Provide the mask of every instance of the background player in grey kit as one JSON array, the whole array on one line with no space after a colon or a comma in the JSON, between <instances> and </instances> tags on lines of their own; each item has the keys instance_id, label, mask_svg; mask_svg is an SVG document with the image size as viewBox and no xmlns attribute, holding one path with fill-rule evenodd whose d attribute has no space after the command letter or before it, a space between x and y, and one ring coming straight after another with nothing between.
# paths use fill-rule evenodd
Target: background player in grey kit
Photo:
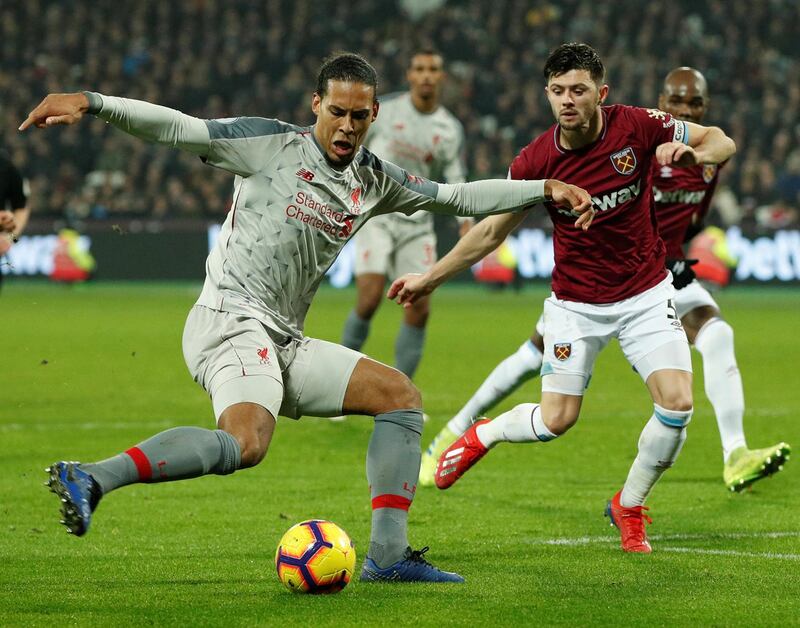
<instances>
[{"instance_id":1,"label":"background player in grey kit","mask_svg":"<svg viewBox=\"0 0 800 628\"><path fill-rule=\"evenodd\" d=\"M586 191L555 181L490 181L444 186L409 174L361 148L365 135L378 113L376 72L361 56L343 53L327 60L320 70L311 106L318 122L312 127L300 127L265 118L203 120L151 103L91 93L50 94L31 112L19 129L76 123L87 111L135 136L195 153L208 163L236 174L233 204L207 262L204 287L187 320L183 340L184 357L192 375L210 395L219 430L182 426L160 433L107 460L89 464L58 462L51 465L49 485L61 497L65 526L77 536L86 533L100 497L115 489L132 483L180 480L208 474L226 474L258 464L265 457L279 414L295 419L303 415L330 416L346 412L375 416L375 427L367 451L367 475L371 493L372 527L368 554L362 570L362 580L463 582L461 576L436 569L408 546L407 519L419 468L422 415L420 394L404 374L339 345L303 336L304 318L323 276L351 235L373 214L391 211L410 213L422 209L450 214L475 215L521 210L547 198L575 211L577 225L587 229L594 215Z\"/></svg>"},{"instance_id":2,"label":"background player in grey kit","mask_svg":"<svg viewBox=\"0 0 800 628\"><path fill-rule=\"evenodd\" d=\"M420 49L412 55L406 74L410 91L381 97L381 114L367 136L366 146L379 157L391 161L413 174L450 183L460 183L466 179L462 155L464 132L461 123L439 103L441 85L445 76L442 55L431 49ZM357 303L345 322L341 344L359 351L368 338L371 320L382 300L387 276L391 281L404 273L427 271L436 262L436 240L432 214L418 212L409 216L399 213L386 214L369 222L355 239L356 251L355 269L357 293ZM403 311L403 321L395 342L395 367L412 378L422 357L426 326L430 310L430 297L425 297ZM462 230L471 226L471 218L460 218Z\"/></svg>"}]
</instances>

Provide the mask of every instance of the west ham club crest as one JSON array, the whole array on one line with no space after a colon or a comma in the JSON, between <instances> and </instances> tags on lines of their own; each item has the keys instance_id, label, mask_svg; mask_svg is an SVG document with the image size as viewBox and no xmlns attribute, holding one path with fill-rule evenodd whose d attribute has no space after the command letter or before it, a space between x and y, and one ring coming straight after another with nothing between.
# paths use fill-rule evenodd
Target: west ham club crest
<instances>
[{"instance_id":1,"label":"west ham club crest","mask_svg":"<svg viewBox=\"0 0 800 628\"><path fill-rule=\"evenodd\" d=\"M637 163L636 157L631 147L627 147L611 155L610 159L615 170L622 175L629 175L635 170Z\"/></svg>"},{"instance_id":2,"label":"west ham club crest","mask_svg":"<svg viewBox=\"0 0 800 628\"><path fill-rule=\"evenodd\" d=\"M571 343L554 343L554 354L556 358L560 361L565 361L570 357L571 353Z\"/></svg>"},{"instance_id":3,"label":"west ham club crest","mask_svg":"<svg viewBox=\"0 0 800 628\"><path fill-rule=\"evenodd\" d=\"M714 178L717 172L717 165L713 164L703 164L702 177L705 183L710 183Z\"/></svg>"}]
</instances>

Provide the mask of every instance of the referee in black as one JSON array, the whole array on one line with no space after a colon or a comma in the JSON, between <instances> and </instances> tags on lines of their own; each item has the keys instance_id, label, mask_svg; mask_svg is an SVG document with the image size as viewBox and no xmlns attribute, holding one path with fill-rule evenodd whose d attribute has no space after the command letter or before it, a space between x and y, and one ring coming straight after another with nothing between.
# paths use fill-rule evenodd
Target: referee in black
<instances>
[{"instance_id":1,"label":"referee in black","mask_svg":"<svg viewBox=\"0 0 800 628\"><path fill-rule=\"evenodd\" d=\"M30 211L27 205L27 186L17 168L12 164L7 155L0 151L0 263L4 262L3 257L22 233L28 221ZM0 286L2 286L3 271L0 267Z\"/></svg>"}]
</instances>

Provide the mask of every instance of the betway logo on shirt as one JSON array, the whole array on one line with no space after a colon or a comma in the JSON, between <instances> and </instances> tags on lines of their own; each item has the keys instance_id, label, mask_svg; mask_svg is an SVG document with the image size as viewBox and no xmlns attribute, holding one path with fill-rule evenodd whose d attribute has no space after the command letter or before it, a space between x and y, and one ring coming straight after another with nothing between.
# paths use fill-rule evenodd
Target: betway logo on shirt
<instances>
[{"instance_id":1,"label":"betway logo on shirt","mask_svg":"<svg viewBox=\"0 0 800 628\"><path fill-rule=\"evenodd\" d=\"M693 191L680 189L669 191L662 191L657 188L653 187L654 197L655 202L662 203L675 203L698 204L705 198L706 190Z\"/></svg>"},{"instance_id":2,"label":"betway logo on shirt","mask_svg":"<svg viewBox=\"0 0 800 628\"><path fill-rule=\"evenodd\" d=\"M597 210L603 212L611 210L624 203L639 196L641 189L641 179L638 179L630 184L601 197L593 196L592 203Z\"/></svg>"}]
</instances>

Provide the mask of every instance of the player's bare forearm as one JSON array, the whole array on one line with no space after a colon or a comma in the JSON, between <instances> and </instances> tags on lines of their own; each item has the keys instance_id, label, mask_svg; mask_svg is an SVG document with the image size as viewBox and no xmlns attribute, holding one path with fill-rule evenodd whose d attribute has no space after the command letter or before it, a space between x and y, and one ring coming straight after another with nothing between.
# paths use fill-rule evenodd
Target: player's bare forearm
<instances>
[{"instance_id":1,"label":"player's bare forearm","mask_svg":"<svg viewBox=\"0 0 800 628\"><path fill-rule=\"evenodd\" d=\"M698 125L692 125L689 130L690 134L690 142L692 142L691 135L694 127L704 128L706 132L702 136L698 144L691 143L698 163L711 164L718 164L727 160L735 154L736 150L735 142L729 137L724 132L720 127L701 127Z\"/></svg>"},{"instance_id":2,"label":"player's bare forearm","mask_svg":"<svg viewBox=\"0 0 800 628\"><path fill-rule=\"evenodd\" d=\"M703 163L714 164L722 163L731 157L736 151L735 143L718 127L708 127L686 122L689 135L689 145L678 142L669 142L656 147L656 159L660 165L670 165L680 167L692 166Z\"/></svg>"},{"instance_id":3,"label":"player's bare forearm","mask_svg":"<svg viewBox=\"0 0 800 628\"><path fill-rule=\"evenodd\" d=\"M18 131L24 131L31 126L42 128L64 124L73 124L79 121L89 109L89 102L87 96L81 92L75 93L65 93L49 94L33 109L19 127Z\"/></svg>"},{"instance_id":4,"label":"player's bare forearm","mask_svg":"<svg viewBox=\"0 0 800 628\"><path fill-rule=\"evenodd\" d=\"M408 274L394 280L387 293L387 298L396 300L398 304L408 307L419 299L433 292L437 287L456 274L466 269L498 247L517 225L521 223L527 212L491 216L479 223L460 239L454 248L423 275L415 274Z\"/></svg>"}]
</instances>

